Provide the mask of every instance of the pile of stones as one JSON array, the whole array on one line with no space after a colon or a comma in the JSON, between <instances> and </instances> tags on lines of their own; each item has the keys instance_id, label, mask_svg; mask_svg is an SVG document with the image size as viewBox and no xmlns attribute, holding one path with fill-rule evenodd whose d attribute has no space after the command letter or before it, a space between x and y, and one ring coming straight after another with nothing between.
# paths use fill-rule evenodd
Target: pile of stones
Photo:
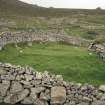
<instances>
[{"instance_id":1,"label":"pile of stones","mask_svg":"<svg viewBox=\"0 0 105 105\"><path fill-rule=\"evenodd\" d=\"M105 85L102 85L98 88L95 87L91 85L86 84L82 85L81 83L77 83L69 82L64 81L61 75L57 75L51 74L46 71L43 73L39 72L32 68L27 66L25 67L18 66L12 65L8 63L2 64L4 63L0 63L0 102L2 103L17 104L19 103L27 105L27 104L40 105L105 105Z\"/></svg>"},{"instance_id":2,"label":"pile of stones","mask_svg":"<svg viewBox=\"0 0 105 105\"><path fill-rule=\"evenodd\" d=\"M105 59L105 43L100 44L96 44L92 43L89 47L89 51L90 50L94 52L99 55L99 57L103 59L104 61Z\"/></svg>"}]
</instances>

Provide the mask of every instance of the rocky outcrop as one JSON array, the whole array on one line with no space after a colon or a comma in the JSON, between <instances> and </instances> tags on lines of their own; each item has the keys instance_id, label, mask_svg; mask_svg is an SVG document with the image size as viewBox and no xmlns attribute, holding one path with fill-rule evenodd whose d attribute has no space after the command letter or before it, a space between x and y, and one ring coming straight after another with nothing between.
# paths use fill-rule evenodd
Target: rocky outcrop
<instances>
[{"instance_id":1,"label":"rocky outcrop","mask_svg":"<svg viewBox=\"0 0 105 105\"><path fill-rule=\"evenodd\" d=\"M1 35L0 36L0 49L1 51L3 47L8 44L15 43L15 44L17 43L24 42L28 42L28 45L31 46L32 46L32 43L30 43L34 41L37 42L49 42L47 41L52 42L61 42L74 45L79 46L88 46L90 42L87 40L75 37L62 34L58 34L50 32L42 32L38 31L40 32L19 32L15 33L17 32L11 33L12 32L4 33Z\"/></svg>"},{"instance_id":2,"label":"rocky outcrop","mask_svg":"<svg viewBox=\"0 0 105 105\"><path fill-rule=\"evenodd\" d=\"M51 103L57 105L55 104L60 104L60 105L64 103L66 99L66 91L64 87L55 86L57 87L52 87L51 90Z\"/></svg>"},{"instance_id":3,"label":"rocky outcrop","mask_svg":"<svg viewBox=\"0 0 105 105\"><path fill-rule=\"evenodd\" d=\"M44 105L105 105L105 85L102 85L97 88L91 85L85 84L83 85L79 83L68 82L64 81L61 75L57 75L51 74L46 71L44 73L38 72L32 68L30 67L25 67L17 66L5 63L6 64L0 63L0 102L8 103L12 104L16 104L21 103L27 105L25 104Z\"/></svg>"}]
</instances>

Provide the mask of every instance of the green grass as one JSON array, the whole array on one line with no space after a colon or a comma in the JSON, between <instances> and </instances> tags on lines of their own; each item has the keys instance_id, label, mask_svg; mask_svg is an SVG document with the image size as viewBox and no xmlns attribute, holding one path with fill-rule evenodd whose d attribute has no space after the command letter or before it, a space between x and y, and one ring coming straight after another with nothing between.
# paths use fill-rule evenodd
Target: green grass
<instances>
[{"instance_id":1,"label":"green grass","mask_svg":"<svg viewBox=\"0 0 105 105\"><path fill-rule=\"evenodd\" d=\"M102 36L105 37L105 30L103 29L86 29L79 26L71 26L67 28L65 28L65 31L67 34L68 35L79 37L81 37L85 39L92 40L99 38ZM93 32L91 33L88 32Z\"/></svg>"},{"instance_id":2,"label":"green grass","mask_svg":"<svg viewBox=\"0 0 105 105\"><path fill-rule=\"evenodd\" d=\"M89 51L85 48L72 46L54 43L53 44L51 43L42 44L34 43L32 47L27 47L26 43L24 44L18 44L19 48L15 48L13 44L11 45L7 45L0 53L0 61L3 62L7 62L18 65L18 64L23 66L28 65L33 67L39 71L42 71L46 70L52 73L58 74L62 74L65 80L80 82L85 83L85 82L90 83L96 85L104 84L105 82L105 62L100 59L94 54L91 55ZM21 49L24 52L20 53Z\"/></svg>"}]
</instances>

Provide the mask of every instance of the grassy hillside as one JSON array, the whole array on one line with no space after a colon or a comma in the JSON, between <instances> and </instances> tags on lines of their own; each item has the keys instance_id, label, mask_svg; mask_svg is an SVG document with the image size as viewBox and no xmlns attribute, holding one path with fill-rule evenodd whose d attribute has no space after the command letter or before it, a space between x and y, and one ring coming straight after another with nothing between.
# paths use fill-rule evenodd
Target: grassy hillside
<instances>
[{"instance_id":1,"label":"grassy hillside","mask_svg":"<svg viewBox=\"0 0 105 105\"><path fill-rule=\"evenodd\" d=\"M92 10L88 10L84 9L85 10L75 9L64 9L48 8L40 7L36 5L27 4L22 2L18 0L0 0L0 23L2 22L6 24L7 25L0 25L0 32L5 31L33 31L38 30L40 29L44 31L51 30L55 32L62 32L62 31L69 35L78 36L83 37L81 38L91 39L91 40L99 38L99 39L105 37L105 10L97 9Z\"/></svg>"},{"instance_id":2,"label":"grassy hillside","mask_svg":"<svg viewBox=\"0 0 105 105\"><path fill-rule=\"evenodd\" d=\"M10 14L14 15L12 14L17 15L24 15L31 16L31 15L36 13L36 11L40 10L40 7L31 5L29 4L27 4L17 0L0 0L0 8L1 14L2 12L5 16L5 14L10 15ZM45 8L41 8L41 10L43 9Z\"/></svg>"},{"instance_id":3,"label":"grassy hillside","mask_svg":"<svg viewBox=\"0 0 105 105\"><path fill-rule=\"evenodd\" d=\"M38 30L40 29L44 31L51 30L54 32L62 32L62 31L69 35L77 36L81 36L80 37L92 40L105 37L105 10L95 9L96 10L92 10L68 9L64 9L48 8L40 7L36 5L27 4L17 0L0 0L0 32L5 31L33 31ZM6 24L1 25L1 22Z\"/></svg>"},{"instance_id":4,"label":"grassy hillside","mask_svg":"<svg viewBox=\"0 0 105 105\"><path fill-rule=\"evenodd\" d=\"M63 16L67 16L67 15L69 16L71 14L83 14L81 13L86 14L91 14L91 15L99 13L97 14L105 14L103 10L99 11L101 10L87 10L71 9L65 9L61 8L63 9L50 8L46 8L40 7L36 5L27 4L22 2L18 0L0 0L0 10L3 14L4 13L6 12L7 14L10 13L8 14L12 13L20 15L35 16L60 16L58 17Z\"/></svg>"}]
</instances>

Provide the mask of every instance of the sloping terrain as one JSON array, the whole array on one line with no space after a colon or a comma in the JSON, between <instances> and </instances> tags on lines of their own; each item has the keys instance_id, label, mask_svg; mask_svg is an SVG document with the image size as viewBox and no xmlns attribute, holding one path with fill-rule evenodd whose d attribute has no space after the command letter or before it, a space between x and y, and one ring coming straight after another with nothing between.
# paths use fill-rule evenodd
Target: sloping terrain
<instances>
[{"instance_id":1,"label":"sloping terrain","mask_svg":"<svg viewBox=\"0 0 105 105\"><path fill-rule=\"evenodd\" d=\"M54 32L60 33L64 32L68 35L71 35L81 37L83 38L92 40L97 39L103 39L105 36L105 10L97 9L92 10L88 10L84 9L85 10L73 9L64 9L48 8L40 7L36 5L27 4L22 2L18 0L0 0L0 32L7 31L33 31L41 29L41 30L46 31L50 30Z\"/></svg>"},{"instance_id":2,"label":"sloping terrain","mask_svg":"<svg viewBox=\"0 0 105 105\"><path fill-rule=\"evenodd\" d=\"M5 14L5 13L10 14L26 15L30 15L29 16L36 13L36 12L39 13L41 12L37 11L41 9L41 10L45 9L41 7L41 8L37 6L24 3L20 1L16 0L0 0L0 11Z\"/></svg>"},{"instance_id":3,"label":"sloping terrain","mask_svg":"<svg viewBox=\"0 0 105 105\"><path fill-rule=\"evenodd\" d=\"M60 16L58 17L62 16L66 16L68 15L68 16L72 14L83 14L81 13L86 14L91 14L91 15L99 13L97 14L105 14L105 13L102 9L101 11L99 10L86 10L86 9L84 10L80 9L82 10L76 9L65 9L61 8L63 9L50 8L46 8L37 6L38 5L33 5L22 2L18 0L0 0L0 11L6 13L4 12L9 13L11 13L23 15L27 15L31 16L29 15L36 16Z\"/></svg>"}]
</instances>

